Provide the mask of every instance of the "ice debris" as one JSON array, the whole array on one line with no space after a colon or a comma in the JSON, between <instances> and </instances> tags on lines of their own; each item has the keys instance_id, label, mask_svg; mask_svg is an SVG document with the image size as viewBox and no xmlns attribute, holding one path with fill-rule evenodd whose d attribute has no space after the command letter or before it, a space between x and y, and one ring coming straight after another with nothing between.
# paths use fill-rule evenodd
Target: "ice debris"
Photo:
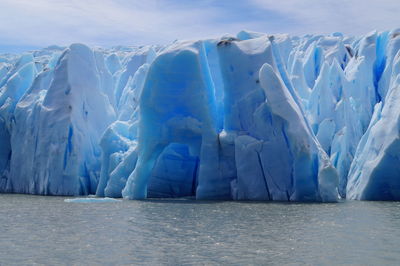
<instances>
[{"instance_id":1,"label":"ice debris","mask_svg":"<svg viewBox=\"0 0 400 266\"><path fill-rule=\"evenodd\" d=\"M101 198L94 198L88 197L90 198L80 198L64 199L64 202L69 203L105 203L116 202L120 202L123 201L118 199L112 198L107 198L109 197Z\"/></svg>"}]
</instances>

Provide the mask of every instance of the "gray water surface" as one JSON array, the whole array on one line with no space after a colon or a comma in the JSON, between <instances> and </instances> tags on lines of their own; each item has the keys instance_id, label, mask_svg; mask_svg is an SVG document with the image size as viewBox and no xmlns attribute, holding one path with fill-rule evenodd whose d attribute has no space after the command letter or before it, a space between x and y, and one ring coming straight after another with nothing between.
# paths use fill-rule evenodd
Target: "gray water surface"
<instances>
[{"instance_id":1,"label":"gray water surface","mask_svg":"<svg viewBox=\"0 0 400 266\"><path fill-rule=\"evenodd\" d=\"M199 265L221 264L238 265L261 264L288 265L310 264L317 265L347 264L366 265L400 265L400 202L369 202L347 201L335 204L305 204L226 202L209 202L185 200L162 200L128 201L105 203L64 203L64 197L50 197L0 194L0 265L24 265L28 264L63 265L111 265L115 264L182 265L194 264Z\"/></svg>"}]
</instances>

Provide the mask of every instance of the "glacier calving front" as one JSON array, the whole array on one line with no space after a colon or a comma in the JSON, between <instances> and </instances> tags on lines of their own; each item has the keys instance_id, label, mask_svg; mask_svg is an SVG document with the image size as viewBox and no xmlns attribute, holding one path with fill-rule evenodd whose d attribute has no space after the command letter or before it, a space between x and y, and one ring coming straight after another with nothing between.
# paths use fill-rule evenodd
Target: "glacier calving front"
<instances>
[{"instance_id":1,"label":"glacier calving front","mask_svg":"<svg viewBox=\"0 0 400 266\"><path fill-rule=\"evenodd\" d=\"M95 194L99 196L141 199L148 197L178 197L193 196L200 199L266 200L291 201L335 201L340 197L371 200L400 200L400 35L399 31L375 32L359 37L346 37L339 33L326 36L307 35L300 38L287 35L269 35L242 31L236 36L225 36L220 39L176 42L167 46L121 47L110 49L93 49L81 44L74 44L67 48L54 46L21 55L0 55L0 192L52 195L78 195Z\"/></svg>"}]
</instances>

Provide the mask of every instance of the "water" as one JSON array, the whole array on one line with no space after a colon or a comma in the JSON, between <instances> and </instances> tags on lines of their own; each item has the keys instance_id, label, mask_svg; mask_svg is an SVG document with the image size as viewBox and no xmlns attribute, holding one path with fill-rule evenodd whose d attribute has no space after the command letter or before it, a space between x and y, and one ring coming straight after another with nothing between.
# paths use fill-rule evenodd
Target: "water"
<instances>
[{"instance_id":1,"label":"water","mask_svg":"<svg viewBox=\"0 0 400 266\"><path fill-rule=\"evenodd\" d=\"M306 264L320 265L329 264L363 264L367 265L400 264L400 202L360 202L348 201L335 204L242 203L238 202L202 202L186 200L159 200L92 203L66 203L63 197L50 197L0 194L0 265L44 264L48 265L145 264L153 265L222 264L238 265L259 264L293 265Z\"/></svg>"}]
</instances>

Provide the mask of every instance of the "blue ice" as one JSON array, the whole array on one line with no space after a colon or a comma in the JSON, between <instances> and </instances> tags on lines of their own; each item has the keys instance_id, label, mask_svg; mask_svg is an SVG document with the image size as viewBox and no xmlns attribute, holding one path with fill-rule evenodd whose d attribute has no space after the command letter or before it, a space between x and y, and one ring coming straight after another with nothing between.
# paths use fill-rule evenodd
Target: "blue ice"
<instances>
[{"instance_id":1,"label":"blue ice","mask_svg":"<svg viewBox=\"0 0 400 266\"><path fill-rule=\"evenodd\" d=\"M73 44L68 47L52 46L20 55L0 54L0 192L71 196L95 194L100 197L139 199L152 198L192 197L197 199L335 202L340 198L367 200L400 200L399 142L400 30L380 32L374 31L361 36L346 36L342 34L293 36L245 31L215 39L175 42L165 46L117 47L107 49L91 48L82 44Z\"/></svg>"}]
</instances>

